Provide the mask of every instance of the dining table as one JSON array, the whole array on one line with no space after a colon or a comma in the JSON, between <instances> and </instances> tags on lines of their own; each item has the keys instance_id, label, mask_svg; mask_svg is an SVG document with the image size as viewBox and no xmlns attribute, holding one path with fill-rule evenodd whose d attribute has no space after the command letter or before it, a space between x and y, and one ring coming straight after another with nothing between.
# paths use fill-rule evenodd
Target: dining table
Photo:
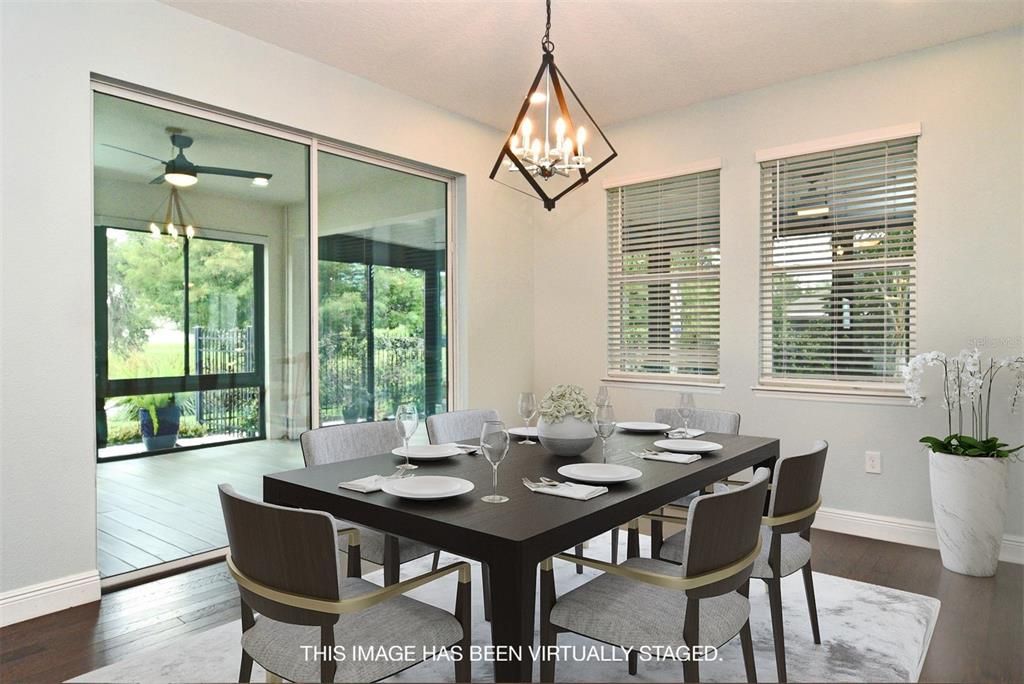
<instances>
[{"instance_id":1,"label":"dining table","mask_svg":"<svg viewBox=\"0 0 1024 684\"><path fill-rule=\"evenodd\" d=\"M389 453L264 475L263 500L272 504L325 511L338 518L431 545L488 566L491 591L491 631L496 681L531 681L533 670L530 648L534 643L538 563L555 555L749 467L773 467L780 451L778 438L708 433L699 437L723 446L688 464L653 461L635 456L664 436L618 432L606 441L607 462L639 468L643 475L631 481L607 485L609 492L584 501L531 491L522 482L523 477L536 481L543 477L564 481L557 468L572 463L603 462L600 440L578 457L553 456L540 444L523 444L515 436L498 471L498 492L510 500L499 504L480 501L492 489L492 467L483 455L464 454L434 461L419 461L413 476L436 475L460 477L475 483L474 491L442 500L420 501L401 498L382 492L362 493L340 488L339 483L373 475L390 475L404 459ZM631 542L627 555L636 556L640 550Z\"/></svg>"}]
</instances>

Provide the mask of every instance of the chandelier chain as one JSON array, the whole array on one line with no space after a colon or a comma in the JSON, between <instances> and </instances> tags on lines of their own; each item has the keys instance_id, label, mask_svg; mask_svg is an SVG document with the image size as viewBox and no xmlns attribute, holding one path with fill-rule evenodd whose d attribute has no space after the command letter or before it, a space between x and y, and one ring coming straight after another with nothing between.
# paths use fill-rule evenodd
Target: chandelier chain
<instances>
[{"instance_id":1,"label":"chandelier chain","mask_svg":"<svg viewBox=\"0 0 1024 684\"><path fill-rule=\"evenodd\" d=\"M546 20L545 33L542 42L542 49L544 53L549 54L553 52L554 48L554 43L550 40L551 20L551 0L546 0Z\"/></svg>"}]
</instances>

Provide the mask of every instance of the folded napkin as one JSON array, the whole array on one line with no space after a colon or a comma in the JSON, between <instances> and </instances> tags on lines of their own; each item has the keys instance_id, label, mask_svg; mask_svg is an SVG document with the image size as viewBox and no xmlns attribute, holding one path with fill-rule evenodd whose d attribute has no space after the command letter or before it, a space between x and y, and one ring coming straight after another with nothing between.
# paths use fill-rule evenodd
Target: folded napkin
<instances>
[{"instance_id":1,"label":"folded napkin","mask_svg":"<svg viewBox=\"0 0 1024 684\"><path fill-rule=\"evenodd\" d=\"M701 454L688 454L668 452L657 452L655 453L649 453L641 454L641 458L648 460L662 461L683 464L687 464L695 462L701 459Z\"/></svg>"},{"instance_id":2,"label":"folded napkin","mask_svg":"<svg viewBox=\"0 0 1024 684\"><path fill-rule=\"evenodd\" d=\"M669 430L666 434L669 438L676 439L682 439L698 437L706 433L706 431L694 428L686 430L680 428L678 429Z\"/></svg>"},{"instance_id":3,"label":"folded napkin","mask_svg":"<svg viewBox=\"0 0 1024 684\"><path fill-rule=\"evenodd\" d=\"M346 489L363 493L368 493L380 491L382 487L382 483L385 478L379 475L372 475L347 482L341 482L338 486Z\"/></svg>"},{"instance_id":4,"label":"folded napkin","mask_svg":"<svg viewBox=\"0 0 1024 684\"><path fill-rule=\"evenodd\" d=\"M603 486L595 486L573 483L562 483L562 484L550 486L528 486L531 491L549 494L579 500L588 500L608 492L608 488Z\"/></svg>"}]
</instances>

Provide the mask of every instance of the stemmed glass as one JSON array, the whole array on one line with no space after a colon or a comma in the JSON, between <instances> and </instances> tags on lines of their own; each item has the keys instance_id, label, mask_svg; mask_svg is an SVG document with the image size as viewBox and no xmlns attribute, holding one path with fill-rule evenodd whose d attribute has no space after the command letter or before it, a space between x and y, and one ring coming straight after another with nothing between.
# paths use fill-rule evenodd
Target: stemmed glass
<instances>
[{"instance_id":1,"label":"stemmed glass","mask_svg":"<svg viewBox=\"0 0 1024 684\"><path fill-rule=\"evenodd\" d=\"M497 494L497 478L498 466L509 450L510 437L503 422L499 421L486 421L482 429L480 444L486 458L493 468L492 494L482 497L482 501L489 503L503 503L509 501L508 497Z\"/></svg>"},{"instance_id":2,"label":"stemmed glass","mask_svg":"<svg viewBox=\"0 0 1024 684\"><path fill-rule=\"evenodd\" d=\"M610 405L609 393L607 385L603 384L599 386L595 401L596 406Z\"/></svg>"},{"instance_id":3,"label":"stemmed glass","mask_svg":"<svg viewBox=\"0 0 1024 684\"><path fill-rule=\"evenodd\" d=\"M537 443L530 438L528 431L530 425L530 421L537 415L537 406L534 393L530 392L520 392L518 399L518 409L520 417L524 420L527 431L526 438L519 443L529 445Z\"/></svg>"},{"instance_id":4,"label":"stemmed glass","mask_svg":"<svg viewBox=\"0 0 1024 684\"><path fill-rule=\"evenodd\" d=\"M603 462L607 463L606 445L608 439L614 432L616 425L613 407L608 403L596 406L592 418L592 422L595 430L602 443L602 458Z\"/></svg>"},{"instance_id":5,"label":"stemmed glass","mask_svg":"<svg viewBox=\"0 0 1024 684\"><path fill-rule=\"evenodd\" d=\"M404 445L403 451L406 459L405 463L397 467L404 472L412 470L419 467L409 462L409 440L418 428L419 424L419 417L416 404L400 404L397 410L395 423L399 436L403 439Z\"/></svg>"},{"instance_id":6,"label":"stemmed glass","mask_svg":"<svg viewBox=\"0 0 1024 684\"><path fill-rule=\"evenodd\" d=\"M677 412L681 420L685 439L690 437L689 424L695 412L696 408L693 394L684 392L680 396Z\"/></svg>"}]
</instances>

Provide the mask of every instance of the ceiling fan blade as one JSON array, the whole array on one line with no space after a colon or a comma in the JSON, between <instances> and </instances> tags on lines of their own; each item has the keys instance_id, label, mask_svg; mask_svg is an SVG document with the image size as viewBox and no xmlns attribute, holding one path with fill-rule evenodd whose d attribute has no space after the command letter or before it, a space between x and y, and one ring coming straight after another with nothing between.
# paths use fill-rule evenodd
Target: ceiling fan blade
<instances>
[{"instance_id":1,"label":"ceiling fan blade","mask_svg":"<svg viewBox=\"0 0 1024 684\"><path fill-rule=\"evenodd\" d=\"M149 155L125 148L114 145L103 143L102 145L110 148L119 150L154 160L162 164L166 164L168 162L166 161L153 156Z\"/></svg>"},{"instance_id":2,"label":"ceiling fan blade","mask_svg":"<svg viewBox=\"0 0 1024 684\"><path fill-rule=\"evenodd\" d=\"M269 180L272 176L270 173L258 172L218 167L198 166L194 169L197 173L254 179L255 178L265 178Z\"/></svg>"},{"instance_id":3,"label":"ceiling fan blade","mask_svg":"<svg viewBox=\"0 0 1024 684\"><path fill-rule=\"evenodd\" d=\"M163 183L164 181L164 174L162 173L148 183L150 184L154 184L154 185Z\"/></svg>"}]
</instances>

